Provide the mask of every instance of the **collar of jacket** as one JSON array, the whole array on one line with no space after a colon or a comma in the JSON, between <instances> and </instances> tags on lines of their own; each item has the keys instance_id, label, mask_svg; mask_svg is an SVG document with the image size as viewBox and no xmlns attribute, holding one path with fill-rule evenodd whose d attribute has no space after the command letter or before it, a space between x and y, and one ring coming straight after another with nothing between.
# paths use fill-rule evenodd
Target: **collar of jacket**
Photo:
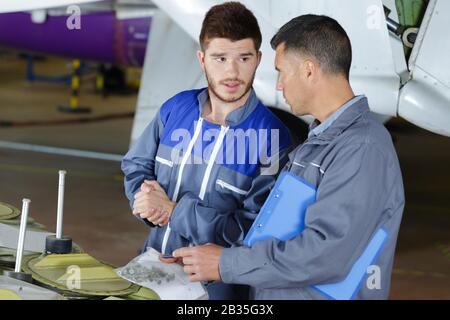
<instances>
[{"instance_id":1,"label":"collar of jacket","mask_svg":"<svg viewBox=\"0 0 450 320\"><path fill-rule=\"evenodd\" d=\"M370 111L368 104L367 96L362 98L354 103L347 109L324 131L317 136L313 136L307 139L304 144L308 143L319 144L327 143L332 140L338 136L355 122L359 118ZM315 126L314 122L310 124L310 130L312 130Z\"/></svg>"},{"instance_id":2,"label":"collar of jacket","mask_svg":"<svg viewBox=\"0 0 450 320\"><path fill-rule=\"evenodd\" d=\"M250 95L246 102L240 107L234 110L228 114L226 118L226 122L227 126L235 126L246 120L249 115L253 112L260 102L253 88L252 87ZM200 116L202 113L203 108L209 97L208 88L203 88L205 89L201 90L197 97L199 108Z\"/></svg>"}]
</instances>

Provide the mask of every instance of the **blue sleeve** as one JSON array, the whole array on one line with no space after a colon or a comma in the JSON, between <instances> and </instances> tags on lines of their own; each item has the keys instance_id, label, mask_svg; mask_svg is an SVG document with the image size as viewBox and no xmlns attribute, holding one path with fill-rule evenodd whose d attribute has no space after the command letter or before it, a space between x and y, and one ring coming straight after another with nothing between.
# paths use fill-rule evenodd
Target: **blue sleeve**
<instances>
[{"instance_id":1,"label":"blue sleeve","mask_svg":"<svg viewBox=\"0 0 450 320\"><path fill-rule=\"evenodd\" d=\"M139 191L141 184L146 180L156 180L155 171L155 158L165 125L170 115L173 106L177 100L177 96L174 96L163 104L158 112L135 143L130 149L124 157L121 164L121 168L124 174L124 186L126 195L129 200L131 209L133 207L134 197L135 193ZM154 224L145 219L140 219L153 228Z\"/></svg>"},{"instance_id":2,"label":"blue sleeve","mask_svg":"<svg viewBox=\"0 0 450 320\"><path fill-rule=\"evenodd\" d=\"M130 202L130 206L133 206L134 195L139 189L144 180L154 180L156 179L154 171L155 165L155 158L159 143L162 126L159 111L158 113L146 128L142 134L124 157L122 161L121 168L124 174L124 185L126 195Z\"/></svg>"},{"instance_id":3,"label":"blue sleeve","mask_svg":"<svg viewBox=\"0 0 450 320\"><path fill-rule=\"evenodd\" d=\"M156 180L154 169L155 169L155 159L164 128L169 118L174 105L176 105L180 94L178 94L165 102L158 111L158 112L135 143L130 149L124 157L121 164L121 168L124 174L124 183L126 195L130 202L130 206L133 207L134 194L137 192L144 180Z\"/></svg>"}]
</instances>

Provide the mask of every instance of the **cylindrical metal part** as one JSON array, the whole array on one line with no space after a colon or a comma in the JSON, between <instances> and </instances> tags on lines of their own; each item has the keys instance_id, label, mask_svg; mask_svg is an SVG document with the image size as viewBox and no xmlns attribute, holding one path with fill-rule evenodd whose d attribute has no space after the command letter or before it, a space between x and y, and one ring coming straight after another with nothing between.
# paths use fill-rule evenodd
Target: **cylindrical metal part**
<instances>
[{"instance_id":1,"label":"cylindrical metal part","mask_svg":"<svg viewBox=\"0 0 450 320\"><path fill-rule=\"evenodd\" d=\"M17 273L21 272L21 268L23 251L25 240L26 232L26 228L28 216L29 204L31 201L28 199L23 199L22 201L23 203L21 216L21 220L19 234L17 249L16 256L15 272Z\"/></svg>"},{"instance_id":2,"label":"cylindrical metal part","mask_svg":"<svg viewBox=\"0 0 450 320\"><path fill-rule=\"evenodd\" d=\"M46 253L53 254L67 254L72 253L72 239L68 237L55 238L57 237L53 235L51 235L46 237Z\"/></svg>"},{"instance_id":3,"label":"cylindrical metal part","mask_svg":"<svg viewBox=\"0 0 450 320\"><path fill-rule=\"evenodd\" d=\"M406 29L406 30L403 34L402 39L405 46L411 48L413 47L416 41L418 35L419 29L420 28L414 28L413 27Z\"/></svg>"},{"instance_id":4,"label":"cylindrical metal part","mask_svg":"<svg viewBox=\"0 0 450 320\"><path fill-rule=\"evenodd\" d=\"M389 18L386 18L387 25L389 30L394 33L398 35L400 35L399 31L400 27L400 25L396 22L393 20Z\"/></svg>"},{"instance_id":5,"label":"cylindrical metal part","mask_svg":"<svg viewBox=\"0 0 450 320\"><path fill-rule=\"evenodd\" d=\"M65 178L66 171L60 169L59 174L59 181L58 196L57 215L57 219L56 238L60 240L62 236L63 216L64 194Z\"/></svg>"}]
</instances>

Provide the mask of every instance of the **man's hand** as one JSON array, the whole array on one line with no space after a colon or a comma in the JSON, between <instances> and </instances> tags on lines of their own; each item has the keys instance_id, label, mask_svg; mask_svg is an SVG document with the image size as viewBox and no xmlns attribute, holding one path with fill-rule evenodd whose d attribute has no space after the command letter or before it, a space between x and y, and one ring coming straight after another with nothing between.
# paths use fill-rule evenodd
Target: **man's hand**
<instances>
[{"instance_id":1,"label":"man's hand","mask_svg":"<svg viewBox=\"0 0 450 320\"><path fill-rule=\"evenodd\" d=\"M162 187L155 181L145 180L141 186L141 190L135 194L135 199L133 209L133 214L138 215L142 218L146 219L156 225L164 226L168 223L176 204L170 200Z\"/></svg>"},{"instance_id":2,"label":"man's hand","mask_svg":"<svg viewBox=\"0 0 450 320\"><path fill-rule=\"evenodd\" d=\"M175 250L173 253L173 258L181 258L184 265L184 272L188 274L190 281L217 280L221 280L219 269L220 260L220 256L223 250L222 247L212 244L207 244L202 246L190 247L186 247Z\"/></svg>"},{"instance_id":3,"label":"man's hand","mask_svg":"<svg viewBox=\"0 0 450 320\"><path fill-rule=\"evenodd\" d=\"M171 263L177 263L181 265L182 266L183 266L182 259L183 258L169 258L165 257L162 255L160 255L159 258L160 261L166 263L170 264Z\"/></svg>"}]
</instances>

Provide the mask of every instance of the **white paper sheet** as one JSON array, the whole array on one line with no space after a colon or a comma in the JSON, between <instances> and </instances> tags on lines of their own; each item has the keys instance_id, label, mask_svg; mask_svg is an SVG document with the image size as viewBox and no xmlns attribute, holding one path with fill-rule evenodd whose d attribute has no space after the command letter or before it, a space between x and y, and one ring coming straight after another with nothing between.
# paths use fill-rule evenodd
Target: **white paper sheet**
<instances>
[{"instance_id":1,"label":"white paper sheet","mask_svg":"<svg viewBox=\"0 0 450 320\"><path fill-rule=\"evenodd\" d=\"M116 273L123 278L136 284L153 290L159 295L162 300L197 300L208 299L208 295L201 282L190 282L188 277L184 272L182 266L176 263L164 263L159 260L160 253L149 247L145 253L135 258L123 267L115 269Z\"/></svg>"}]
</instances>

